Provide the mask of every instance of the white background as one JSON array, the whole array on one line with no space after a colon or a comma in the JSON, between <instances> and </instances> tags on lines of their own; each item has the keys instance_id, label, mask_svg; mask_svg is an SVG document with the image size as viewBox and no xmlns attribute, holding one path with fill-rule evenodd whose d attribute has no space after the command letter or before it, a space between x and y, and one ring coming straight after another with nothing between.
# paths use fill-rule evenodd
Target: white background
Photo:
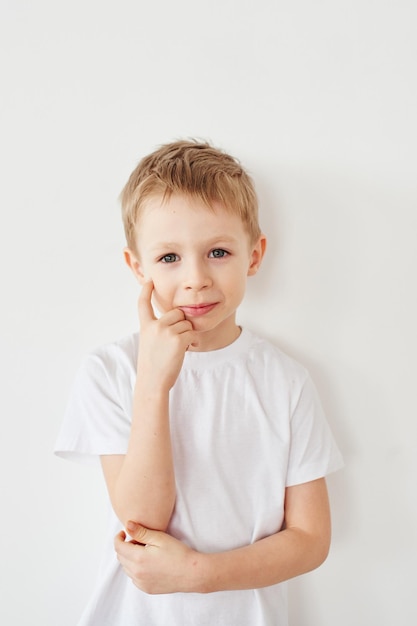
<instances>
[{"instance_id":1,"label":"white background","mask_svg":"<svg viewBox=\"0 0 417 626\"><path fill-rule=\"evenodd\" d=\"M309 367L321 394L330 423L346 460L346 469L329 479L335 529L331 555L322 568L291 583L291 626L406 626L416 624L415 567L417 553L416 370L417 161L416 6L414 0L296 0L289 2L266 0L101 1L1 0L0 38L1 88L1 230L1 468L0 623L7 625L74 626L92 589L105 527L105 492L100 472L56 459L52 452L73 377L83 354L96 346L135 330L137 286L122 262L123 235L117 196L138 159L158 145L181 137L202 137L238 156L254 176L260 196L262 225L270 240L263 270L251 282L239 319L255 331L262 332Z\"/></svg>"}]
</instances>

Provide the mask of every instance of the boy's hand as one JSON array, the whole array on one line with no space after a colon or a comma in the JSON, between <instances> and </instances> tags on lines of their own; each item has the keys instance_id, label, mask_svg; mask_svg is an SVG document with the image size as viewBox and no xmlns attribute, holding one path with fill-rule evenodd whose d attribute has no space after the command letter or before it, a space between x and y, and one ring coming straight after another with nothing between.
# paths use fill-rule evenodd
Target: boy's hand
<instances>
[{"instance_id":1,"label":"boy's hand","mask_svg":"<svg viewBox=\"0 0 417 626\"><path fill-rule=\"evenodd\" d=\"M154 286L152 281L148 281L143 285L138 304L140 325L141 329L138 360L138 378L146 383L147 389L158 388L164 388L168 390L174 385L181 369L185 353L189 345L196 341L197 337L190 321L186 320L183 312L179 309L174 309L162 315L159 320L155 316L151 301Z\"/></svg>"},{"instance_id":2,"label":"boy's hand","mask_svg":"<svg viewBox=\"0 0 417 626\"><path fill-rule=\"evenodd\" d=\"M118 559L127 575L139 589L149 594L162 594L191 591L198 578L195 565L197 553L180 541L165 533L148 529L133 522L128 522L127 527L133 541L126 541L126 534L122 531L116 536L114 544Z\"/></svg>"}]
</instances>

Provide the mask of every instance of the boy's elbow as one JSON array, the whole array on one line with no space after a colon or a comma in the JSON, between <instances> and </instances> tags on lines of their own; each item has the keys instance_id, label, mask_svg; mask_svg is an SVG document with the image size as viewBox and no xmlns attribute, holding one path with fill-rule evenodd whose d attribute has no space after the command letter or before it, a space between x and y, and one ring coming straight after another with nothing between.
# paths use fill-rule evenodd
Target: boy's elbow
<instances>
[{"instance_id":1,"label":"boy's elbow","mask_svg":"<svg viewBox=\"0 0 417 626\"><path fill-rule=\"evenodd\" d=\"M127 528L127 523L130 521L152 530L166 532L172 515L172 509L165 508L158 511L151 507L146 507L146 511L141 507L135 507L129 506L124 502L113 501L113 510L125 529Z\"/></svg>"},{"instance_id":2,"label":"boy's elbow","mask_svg":"<svg viewBox=\"0 0 417 626\"><path fill-rule=\"evenodd\" d=\"M321 566L326 560L329 554L330 550L330 541L327 541L322 544L319 549L317 557L317 567Z\"/></svg>"},{"instance_id":3,"label":"boy's elbow","mask_svg":"<svg viewBox=\"0 0 417 626\"><path fill-rule=\"evenodd\" d=\"M170 515L163 513L159 514L146 514L141 511L128 508L129 509L124 508L121 510L115 511L116 515L126 530L128 522L133 522L151 530L166 532L168 528L170 520Z\"/></svg>"},{"instance_id":4,"label":"boy's elbow","mask_svg":"<svg viewBox=\"0 0 417 626\"><path fill-rule=\"evenodd\" d=\"M324 563L328 556L330 551L331 539L330 533L324 533L317 536L313 536L311 540L312 542L312 568L310 569L315 569L319 567Z\"/></svg>"},{"instance_id":5,"label":"boy's elbow","mask_svg":"<svg viewBox=\"0 0 417 626\"><path fill-rule=\"evenodd\" d=\"M297 529L298 534L300 540L299 547L299 555L301 559L300 565L301 573L307 573L320 567L327 558L330 550L330 535L324 531L315 533L307 532Z\"/></svg>"}]
</instances>

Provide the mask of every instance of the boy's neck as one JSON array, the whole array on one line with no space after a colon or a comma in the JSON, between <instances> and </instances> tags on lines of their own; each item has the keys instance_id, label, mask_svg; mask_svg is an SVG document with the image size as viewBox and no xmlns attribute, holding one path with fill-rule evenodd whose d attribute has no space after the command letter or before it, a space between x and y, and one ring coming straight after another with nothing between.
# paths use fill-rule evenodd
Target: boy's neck
<instances>
[{"instance_id":1,"label":"boy's neck","mask_svg":"<svg viewBox=\"0 0 417 626\"><path fill-rule=\"evenodd\" d=\"M203 352L217 350L224 348L236 341L241 333L241 327L234 323L234 326L226 329L216 327L218 328L205 332L200 332L198 335L198 344L189 346L188 351L199 352Z\"/></svg>"}]
</instances>

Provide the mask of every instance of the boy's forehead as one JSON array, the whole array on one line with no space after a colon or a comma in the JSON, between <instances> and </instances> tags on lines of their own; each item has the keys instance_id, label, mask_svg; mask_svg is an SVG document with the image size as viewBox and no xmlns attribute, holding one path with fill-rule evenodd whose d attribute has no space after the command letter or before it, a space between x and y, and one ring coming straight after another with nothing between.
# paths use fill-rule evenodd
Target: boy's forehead
<instances>
[{"instance_id":1,"label":"boy's forehead","mask_svg":"<svg viewBox=\"0 0 417 626\"><path fill-rule=\"evenodd\" d=\"M182 220L182 224L191 224L197 221L203 222L215 228L220 227L226 222L243 223L238 213L226 208L224 204L219 201L215 201L208 204L201 198L177 194L172 194L168 199L161 196L154 196L148 199L144 202L138 222L142 222L142 227L144 222L153 222L161 228L168 225Z\"/></svg>"},{"instance_id":2,"label":"boy's forehead","mask_svg":"<svg viewBox=\"0 0 417 626\"><path fill-rule=\"evenodd\" d=\"M150 211L163 210L167 211L174 210L177 208L184 210L197 211L220 212L233 213L227 209L224 204L219 201L206 202L198 196L192 196L187 194L174 193L168 196L164 196L163 194L156 194L152 195L143 202L142 208L142 212L146 213Z\"/></svg>"},{"instance_id":3,"label":"boy's forehead","mask_svg":"<svg viewBox=\"0 0 417 626\"><path fill-rule=\"evenodd\" d=\"M209 206L201 199L173 194L170 198L165 199L161 196L151 197L144 203L137 226L137 233L143 242L142 234L147 240L146 244L151 244L168 243L174 243L178 237L184 238L191 235L195 239L215 240L220 238L225 241L236 241L246 235L246 230L239 215L227 209L218 201Z\"/></svg>"}]
</instances>

